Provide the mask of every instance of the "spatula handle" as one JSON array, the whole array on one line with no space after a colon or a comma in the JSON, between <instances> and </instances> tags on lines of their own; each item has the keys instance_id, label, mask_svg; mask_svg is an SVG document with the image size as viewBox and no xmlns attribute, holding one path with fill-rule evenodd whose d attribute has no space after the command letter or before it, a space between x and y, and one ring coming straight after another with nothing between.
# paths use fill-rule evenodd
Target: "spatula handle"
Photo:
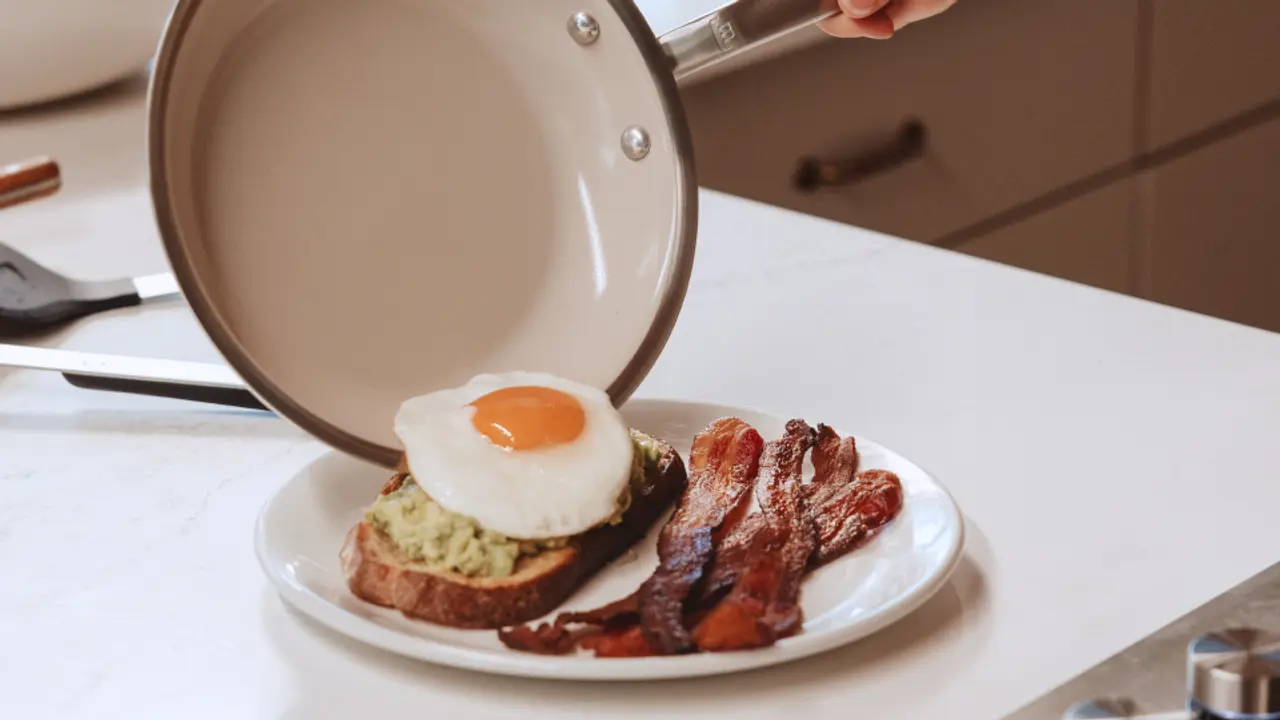
<instances>
[{"instance_id":1,"label":"spatula handle","mask_svg":"<svg viewBox=\"0 0 1280 720\"><path fill-rule=\"evenodd\" d=\"M270 411L256 396L246 389L206 386L159 380L149 380L101 376L64 372L63 376L70 384L79 388L129 394L158 397L248 409Z\"/></svg>"},{"instance_id":2,"label":"spatula handle","mask_svg":"<svg viewBox=\"0 0 1280 720\"><path fill-rule=\"evenodd\" d=\"M40 157L0 167L0 209L54 194L61 186L60 168L56 162L46 157Z\"/></svg>"}]
</instances>

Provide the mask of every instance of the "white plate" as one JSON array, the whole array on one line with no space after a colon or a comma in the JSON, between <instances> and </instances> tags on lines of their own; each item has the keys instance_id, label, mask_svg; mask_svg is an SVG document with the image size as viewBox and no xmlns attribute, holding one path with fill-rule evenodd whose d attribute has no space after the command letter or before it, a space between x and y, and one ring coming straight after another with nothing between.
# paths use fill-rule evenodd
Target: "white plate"
<instances>
[{"instance_id":1,"label":"white plate","mask_svg":"<svg viewBox=\"0 0 1280 720\"><path fill-rule=\"evenodd\" d=\"M714 675L776 664L808 656L860 639L908 615L941 588L958 563L963 543L963 522L958 508L945 488L923 469L873 441L857 436L861 469L882 468L895 472L902 481L905 499L902 514L866 546L807 576L803 587L804 631L769 648L739 652L632 659L600 659L588 656L542 656L507 650L492 631L457 630L407 619L399 613L362 602L349 592L339 568L338 551L345 535L388 478L388 471L334 452L320 458L286 483L264 509L257 524L256 549L261 566L286 600L321 623L345 635L395 653L440 664L505 675L584 680L637 680ZM662 400L633 400L622 409L629 425L667 440L686 457L694 435L717 418L734 415L755 426L767 440L782 437L784 420L757 412L722 406ZM634 551L600 572L560 609L595 607L631 593L656 565L656 528ZM815 424L823 418L805 418Z\"/></svg>"}]
</instances>

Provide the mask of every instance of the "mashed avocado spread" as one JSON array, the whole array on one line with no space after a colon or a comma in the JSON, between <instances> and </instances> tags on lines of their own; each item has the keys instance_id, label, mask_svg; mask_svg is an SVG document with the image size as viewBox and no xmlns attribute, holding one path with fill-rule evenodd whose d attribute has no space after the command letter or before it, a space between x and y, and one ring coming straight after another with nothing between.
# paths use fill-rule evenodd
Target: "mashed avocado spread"
<instances>
[{"instance_id":1,"label":"mashed avocado spread","mask_svg":"<svg viewBox=\"0 0 1280 720\"><path fill-rule=\"evenodd\" d=\"M564 546L568 540L561 538L531 541L514 539L482 528L474 519L445 509L429 497L410 477L395 491L379 496L366 513L368 522L392 539L407 556L428 565L431 569L456 572L467 576L504 577L513 573L516 562L521 556L537 554L545 550ZM609 522L615 525L630 506L632 491L644 482L646 463L656 463L661 457L661 446L652 438L633 430L631 434L634 448L631 481L619 498L617 510Z\"/></svg>"}]
</instances>

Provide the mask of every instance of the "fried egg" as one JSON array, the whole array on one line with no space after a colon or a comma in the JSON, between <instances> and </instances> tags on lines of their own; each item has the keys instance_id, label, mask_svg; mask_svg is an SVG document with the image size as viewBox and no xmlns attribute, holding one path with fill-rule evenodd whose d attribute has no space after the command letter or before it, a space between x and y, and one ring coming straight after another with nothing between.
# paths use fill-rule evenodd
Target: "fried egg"
<instances>
[{"instance_id":1,"label":"fried egg","mask_svg":"<svg viewBox=\"0 0 1280 720\"><path fill-rule=\"evenodd\" d=\"M546 539L577 535L612 518L629 483L634 450L628 427L604 391L548 374L514 372L478 375L461 387L430 393L404 401L395 418L395 432L403 446L411 475L422 490L447 510L474 518L483 528L517 539Z\"/></svg>"}]
</instances>

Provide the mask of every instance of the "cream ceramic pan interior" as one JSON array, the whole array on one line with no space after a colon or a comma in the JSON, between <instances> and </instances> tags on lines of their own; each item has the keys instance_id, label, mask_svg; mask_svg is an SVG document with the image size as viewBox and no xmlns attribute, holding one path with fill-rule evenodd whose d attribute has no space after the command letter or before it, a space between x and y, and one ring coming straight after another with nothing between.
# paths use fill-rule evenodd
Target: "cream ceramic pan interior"
<instances>
[{"instance_id":1,"label":"cream ceramic pan interior","mask_svg":"<svg viewBox=\"0 0 1280 720\"><path fill-rule=\"evenodd\" d=\"M378 462L392 463L398 451L391 418L406 397L463 383L476 373L536 369L606 388L620 404L643 378L673 325L692 263L696 195L687 130L661 51L640 14L625 0L361 0L181 0L174 11L153 78L150 131L153 192L159 226L175 272L199 319L230 363L267 403L327 443ZM565 26L570 15L585 9L601 23L598 40L578 44ZM622 137L633 125L646 129L652 148L639 162L624 155Z\"/></svg>"}]
</instances>

